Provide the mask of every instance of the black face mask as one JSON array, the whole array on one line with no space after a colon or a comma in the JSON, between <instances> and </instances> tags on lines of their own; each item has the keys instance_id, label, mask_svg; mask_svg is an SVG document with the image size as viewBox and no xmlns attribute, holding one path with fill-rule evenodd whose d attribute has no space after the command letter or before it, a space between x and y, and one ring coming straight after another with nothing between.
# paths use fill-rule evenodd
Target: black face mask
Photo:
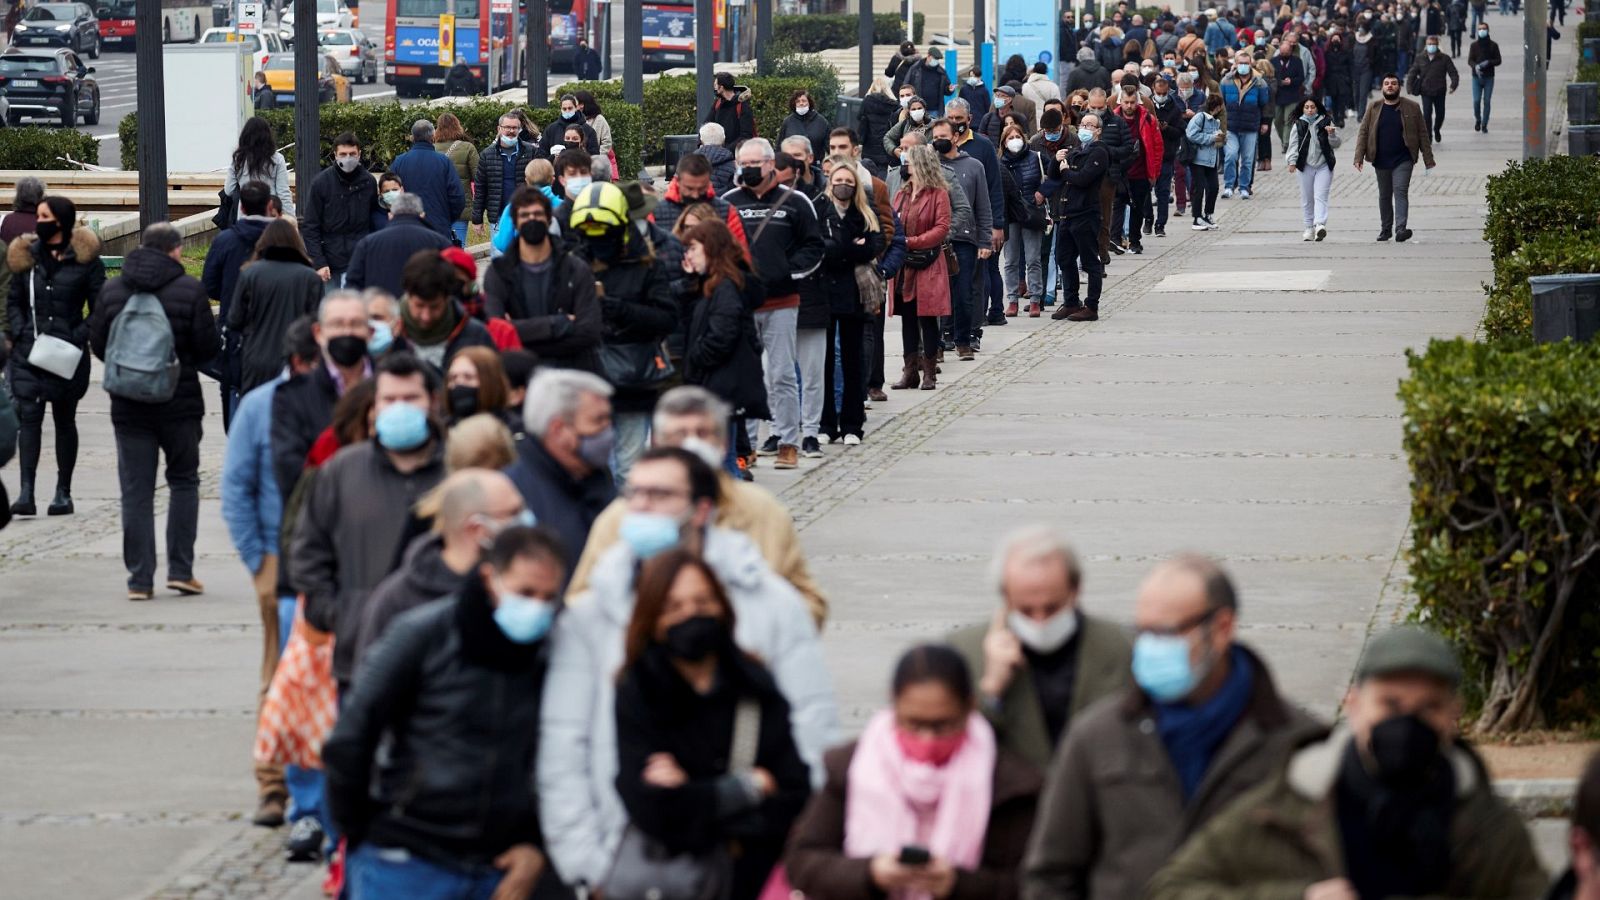
<instances>
[{"instance_id":1,"label":"black face mask","mask_svg":"<svg viewBox=\"0 0 1600 900\"><path fill-rule=\"evenodd\" d=\"M932 144L934 150L941 156L948 154L953 149L954 145L953 141L949 139L935 139Z\"/></svg>"},{"instance_id":2,"label":"black face mask","mask_svg":"<svg viewBox=\"0 0 1600 900\"><path fill-rule=\"evenodd\" d=\"M760 186L765 179L763 172L759 166L749 166L743 168L740 173L740 181L743 186L750 188L754 188Z\"/></svg>"},{"instance_id":3,"label":"black face mask","mask_svg":"<svg viewBox=\"0 0 1600 900\"><path fill-rule=\"evenodd\" d=\"M958 136L966 134L969 126L965 123L953 123L953 125L955 132Z\"/></svg>"},{"instance_id":4,"label":"black face mask","mask_svg":"<svg viewBox=\"0 0 1600 900\"><path fill-rule=\"evenodd\" d=\"M36 233L41 242L48 244L61 234L61 228L59 222L53 221L38 221L36 224Z\"/></svg>"},{"instance_id":5,"label":"black face mask","mask_svg":"<svg viewBox=\"0 0 1600 900\"><path fill-rule=\"evenodd\" d=\"M1376 770L1374 774L1384 782L1397 785L1415 784L1437 765L1443 761L1439 735L1415 714L1391 717L1375 725L1371 731L1369 751Z\"/></svg>"},{"instance_id":6,"label":"black face mask","mask_svg":"<svg viewBox=\"0 0 1600 900\"><path fill-rule=\"evenodd\" d=\"M537 219L530 219L522 224L518 230L518 234L522 241L531 245L538 245L544 243L549 233L548 223Z\"/></svg>"},{"instance_id":7,"label":"black face mask","mask_svg":"<svg viewBox=\"0 0 1600 900\"><path fill-rule=\"evenodd\" d=\"M479 393L478 388L464 385L459 385L448 390L448 398L451 411L455 420L459 421L479 412Z\"/></svg>"},{"instance_id":8,"label":"black face mask","mask_svg":"<svg viewBox=\"0 0 1600 900\"><path fill-rule=\"evenodd\" d=\"M911 171L909 164L902 164L899 168L902 179L906 179L910 177Z\"/></svg>"},{"instance_id":9,"label":"black face mask","mask_svg":"<svg viewBox=\"0 0 1600 900\"><path fill-rule=\"evenodd\" d=\"M350 335L343 335L329 339L327 346L327 354L334 363L341 367L350 367L355 365L363 359L367 352L367 340L362 337Z\"/></svg>"},{"instance_id":10,"label":"black face mask","mask_svg":"<svg viewBox=\"0 0 1600 900\"><path fill-rule=\"evenodd\" d=\"M703 660L718 649L726 640L726 625L716 617L701 615L680 622L667 629L664 644L667 651L675 658L692 662Z\"/></svg>"},{"instance_id":11,"label":"black face mask","mask_svg":"<svg viewBox=\"0 0 1600 900\"><path fill-rule=\"evenodd\" d=\"M622 254L623 240L620 235L613 236L607 235L599 237L585 237L584 242L592 259L602 262L610 262Z\"/></svg>"}]
</instances>

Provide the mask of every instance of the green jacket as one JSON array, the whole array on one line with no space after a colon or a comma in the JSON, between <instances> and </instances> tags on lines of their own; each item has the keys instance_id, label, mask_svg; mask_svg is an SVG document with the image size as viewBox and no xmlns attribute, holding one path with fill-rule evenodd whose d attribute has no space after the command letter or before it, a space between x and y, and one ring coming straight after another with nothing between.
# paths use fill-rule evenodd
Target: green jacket
<instances>
[{"instance_id":1,"label":"green jacket","mask_svg":"<svg viewBox=\"0 0 1600 900\"><path fill-rule=\"evenodd\" d=\"M1343 727L1297 751L1272 779L1243 797L1193 836L1149 884L1150 900L1300 899L1310 884L1344 876L1345 868L1332 795L1340 760L1352 735ZM1458 805L1452 824L1452 872L1445 898L1540 899L1548 883L1520 817L1493 792L1481 761L1467 745L1459 742L1450 755L1457 782Z\"/></svg>"},{"instance_id":2,"label":"green jacket","mask_svg":"<svg viewBox=\"0 0 1600 900\"><path fill-rule=\"evenodd\" d=\"M1080 620L1079 646L1069 723L1096 700L1130 687L1131 643L1124 630L1117 624L1084 614ZM999 744L1028 760L1042 772L1048 769L1057 742L1048 731L1033 680L1028 673L1018 673L995 709L985 705L984 712L995 730ZM965 658L975 684L984 670L983 641L990 625L985 623L967 627L953 633L947 641Z\"/></svg>"}]
</instances>

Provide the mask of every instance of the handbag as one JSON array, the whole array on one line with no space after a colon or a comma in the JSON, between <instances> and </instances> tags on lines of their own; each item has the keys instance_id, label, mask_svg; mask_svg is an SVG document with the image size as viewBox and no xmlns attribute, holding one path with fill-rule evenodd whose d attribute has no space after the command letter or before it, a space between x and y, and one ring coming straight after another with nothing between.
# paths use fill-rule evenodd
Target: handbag
<instances>
[{"instance_id":1,"label":"handbag","mask_svg":"<svg viewBox=\"0 0 1600 900\"><path fill-rule=\"evenodd\" d=\"M677 373L664 340L643 342L612 344L601 343L600 358L603 372L607 380L617 389L651 389L661 387L676 379Z\"/></svg>"},{"instance_id":2,"label":"handbag","mask_svg":"<svg viewBox=\"0 0 1600 900\"><path fill-rule=\"evenodd\" d=\"M231 192L219 189L218 193L219 201L219 207L211 222L220 230L226 230L237 221L238 215L239 197L237 188Z\"/></svg>"},{"instance_id":3,"label":"handbag","mask_svg":"<svg viewBox=\"0 0 1600 900\"><path fill-rule=\"evenodd\" d=\"M27 358L27 364L69 381L75 375L83 356L83 349L63 339L39 332L36 310L36 284L33 273L29 271L29 302L34 338L32 347Z\"/></svg>"},{"instance_id":4,"label":"handbag","mask_svg":"<svg viewBox=\"0 0 1600 900\"><path fill-rule=\"evenodd\" d=\"M1176 160L1179 165L1190 165L1194 163L1197 153L1197 145L1186 136L1180 142Z\"/></svg>"},{"instance_id":5,"label":"handbag","mask_svg":"<svg viewBox=\"0 0 1600 900\"><path fill-rule=\"evenodd\" d=\"M862 311L870 316L875 316L884 305L886 294L886 284L875 265L863 263L854 266L854 275Z\"/></svg>"},{"instance_id":6,"label":"handbag","mask_svg":"<svg viewBox=\"0 0 1600 900\"><path fill-rule=\"evenodd\" d=\"M262 703L253 750L254 761L263 765L295 765L312 769L321 769L320 749L333 728L337 715L337 690L332 672L333 638L315 631L304 621L303 600L294 620L291 633Z\"/></svg>"},{"instance_id":7,"label":"handbag","mask_svg":"<svg viewBox=\"0 0 1600 900\"><path fill-rule=\"evenodd\" d=\"M673 854L660 843L630 823L625 831L604 886L604 896L610 900L722 900L731 889L733 857L727 847L721 847L704 854ZM729 773L747 771L754 766L758 746L761 710L756 700L744 699L737 704L728 767Z\"/></svg>"},{"instance_id":8,"label":"handbag","mask_svg":"<svg viewBox=\"0 0 1600 900\"><path fill-rule=\"evenodd\" d=\"M942 247L937 246L921 249L907 249L902 267L915 271L927 269L935 263L942 253Z\"/></svg>"}]
</instances>

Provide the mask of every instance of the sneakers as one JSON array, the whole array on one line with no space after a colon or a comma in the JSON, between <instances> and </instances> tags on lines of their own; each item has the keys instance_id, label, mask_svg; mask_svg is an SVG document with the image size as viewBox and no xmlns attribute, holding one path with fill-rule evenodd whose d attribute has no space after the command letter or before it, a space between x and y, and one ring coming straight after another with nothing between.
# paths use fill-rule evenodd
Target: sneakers
<instances>
[{"instance_id":1,"label":"sneakers","mask_svg":"<svg viewBox=\"0 0 1600 900\"><path fill-rule=\"evenodd\" d=\"M1153 222L1147 219L1144 223L1144 228L1143 230L1145 235L1151 235L1153 232Z\"/></svg>"},{"instance_id":2,"label":"sneakers","mask_svg":"<svg viewBox=\"0 0 1600 900\"><path fill-rule=\"evenodd\" d=\"M204 593L204 586L199 580L192 578L185 580L169 579L166 586L184 596L197 596Z\"/></svg>"},{"instance_id":3,"label":"sneakers","mask_svg":"<svg viewBox=\"0 0 1600 900\"><path fill-rule=\"evenodd\" d=\"M1327 227L1323 224L1318 224L1313 228L1315 240L1319 242L1324 240L1327 234Z\"/></svg>"},{"instance_id":4,"label":"sneakers","mask_svg":"<svg viewBox=\"0 0 1600 900\"><path fill-rule=\"evenodd\" d=\"M1210 228L1214 229L1218 227L1216 220L1214 215L1206 215L1201 218Z\"/></svg>"},{"instance_id":5,"label":"sneakers","mask_svg":"<svg viewBox=\"0 0 1600 900\"><path fill-rule=\"evenodd\" d=\"M1211 226L1205 222L1203 218L1197 216L1193 221L1191 229L1195 231L1203 231L1210 230Z\"/></svg>"},{"instance_id":6,"label":"sneakers","mask_svg":"<svg viewBox=\"0 0 1600 900\"><path fill-rule=\"evenodd\" d=\"M253 824L260 827L275 828L284 825L287 798L284 794L273 792L260 797L256 811L252 819Z\"/></svg>"},{"instance_id":7,"label":"sneakers","mask_svg":"<svg viewBox=\"0 0 1600 900\"><path fill-rule=\"evenodd\" d=\"M835 441L829 434L823 433L818 435L816 439L821 446L826 446L831 444Z\"/></svg>"},{"instance_id":8,"label":"sneakers","mask_svg":"<svg viewBox=\"0 0 1600 900\"><path fill-rule=\"evenodd\" d=\"M1004 313L1005 317L1016 317L1019 313L1019 304L1017 301L1008 302Z\"/></svg>"},{"instance_id":9,"label":"sneakers","mask_svg":"<svg viewBox=\"0 0 1600 900\"><path fill-rule=\"evenodd\" d=\"M807 458L821 458L823 455L820 442L817 437L804 437L800 449L800 454Z\"/></svg>"},{"instance_id":10,"label":"sneakers","mask_svg":"<svg viewBox=\"0 0 1600 900\"><path fill-rule=\"evenodd\" d=\"M779 442L777 436L773 435L768 438L760 447L758 451L758 455L763 456L774 456L779 454Z\"/></svg>"},{"instance_id":11,"label":"sneakers","mask_svg":"<svg viewBox=\"0 0 1600 900\"><path fill-rule=\"evenodd\" d=\"M1233 188L1223 188L1220 194L1221 199L1231 199L1234 193Z\"/></svg>"},{"instance_id":12,"label":"sneakers","mask_svg":"<svg viewBox=\"0 0 1600 900\"><path fill-rule=\"evenodd\" d=\"M1113 253L1117 255L1123 255L1128 251L1125 245L1118 241L1113 240L1108 243L1108 249Z\"/></svg>"},{"instance_id":13,"label":"sneakers","mask_svg":"<svg viewBox=\"0 0 1600 900\"><path fill-rule=\"evenodd\" d=\"M1129 251L1135 255L1142 255L1143 251L1142 244L1134 243L1129 246Z\"/></svg>"},{"instance_id":14,"label":"sneakers","mask_svg":"<svg viewBox=\"0 0 1600 900\"><path fill-rule=\"evenodd\" d=\"M1095 321L1099 319L1097 308L1087 306L1078 309L1070 314L1067 319L1074 322Z\"/></svg>"},{"instance_id":15,"label":"sneakers","mask_svg":"<svg viewBox=\"0 0 1600 900\"><path fill-rule=\"evenodd\" d=\"M316 817L308 816L294 822L285 845L288 862L312 862L319 859L326 839L322 828Z\"/></svg>"},{"instance_id":16,"label":"sneakers","mask_svg":"<svg viewBox=\"0 0 1600 900\"><path fill-rule=\"evenodd\" d=\"M846 434L843 439L843 444L846 446L857 446L861 444L862 440L861 436L853 434Z\"/></svg>"},{"instance_id":17,"label":"sneakers","mask_svg":"<svg viewBox=\"0 0 1600 900\"><path fill-rule=\"evenodd\" d=\"M1313 241L1314 237L1313 229L1307 228L1302 233L1302 241L1308 242Z\"/></svg>"},{"instance_id":18,"label":"sneakers","mask_svg":"<svg viewBox=\"0 0 1600 900\"><path fill-rule=\"evenodd\" d=\"M783 444L778 447L774 469L793 469L798 467L799 450L795 445Z\"/></svg>"},{"instance_id":19,"label":"sneakers","mask_svg":"<svg viewBox=\"0 0 1600 900\"><path fill-rule=\"evenodd\" d=\"M1157 225L1154 230L1154 236L1162 238L1166 237L1165 225Z\"/></svg>"},{"instance_id":20,"label":"sneakers","mask_svg":"<svg viewBox=\"0 0 1600 900\"><path fill-rule=\"evenodd\" d=\"M1397 242L1404 242L1410 239L1413 235L1412 230L1405 228L1401 228L1396 230L1394 237Z\"/></svg>"},{"instance_id":21,"label":"sneakers","mask_svg":"<svg viewBox=\"0 0 1600 900\"><path fill-rule=\"evenodd\" d=\"M1252 195L1250 190L1242 188L1239 191L1239 197L1246 200L1251 199Z\"/></svg>"}]
</instances>

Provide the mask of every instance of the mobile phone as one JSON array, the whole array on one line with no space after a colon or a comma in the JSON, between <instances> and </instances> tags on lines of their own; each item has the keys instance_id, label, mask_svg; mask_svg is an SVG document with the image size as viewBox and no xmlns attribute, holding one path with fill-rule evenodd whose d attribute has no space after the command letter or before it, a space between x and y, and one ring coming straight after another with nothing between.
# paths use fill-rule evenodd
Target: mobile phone
<instances>
[{"instance_id":1,"label":"mobile phone","mask_svg":"<svg viewBox=\"0 0 1600 900\"><path fill-rule=\"evenodd\" d=\"M903 866L925 866L931 861L931 855L927 848L913 845L906 845L901 848L898 861Z\"/></svg>"}]
</instances>

